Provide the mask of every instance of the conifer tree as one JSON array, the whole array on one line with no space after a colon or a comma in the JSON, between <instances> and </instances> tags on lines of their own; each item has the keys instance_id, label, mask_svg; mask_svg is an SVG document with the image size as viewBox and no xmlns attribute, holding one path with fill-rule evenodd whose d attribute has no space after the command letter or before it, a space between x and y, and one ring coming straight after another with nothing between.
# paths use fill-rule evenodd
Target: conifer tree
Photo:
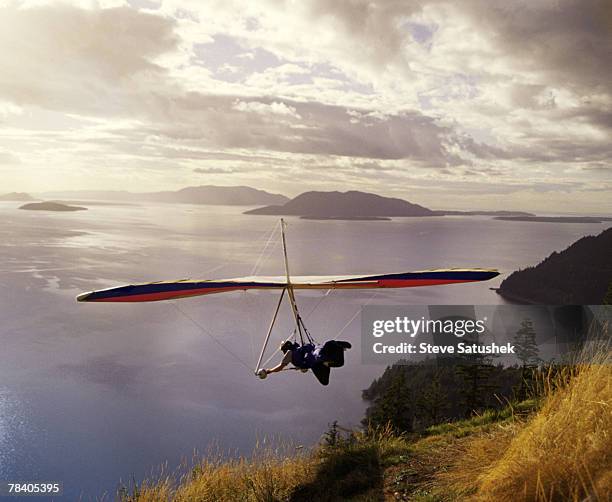
<instances>
[{"instance_id":1,"label":"conifer tree","mask_svg":"<svg viewBox=\"0 0 612 502\"><path fill-rule=\"evenodd\" d=\"M530 319L525 319L521 322L521 326L514 337L514 342L517 358L520 360L523 367L531 367L536 366L540 363L539 350L536 340L536 334L533 323Z\"/></svg>"},{"instance_id":2,"label":"conifer tree","mask_svg":"<svg viewBox=\"0 0 612 502\"><path fill-rule=\"evenodd\" d=\"M370 425L374 427L381 427L390 424L396 432L408 432L412 431L413 413L412 414L410 394L405 382L405 375L404 371L399 371L394 375L393 379L385 391L375 402L370 414L367 418Z\"/></svg>"},{"instance_id":3,"label":"conifer tree","mask_svg":"<svg viewBox=\"0 0 612 502\"><path fill-rule=\"evenodd\" d=\"M603 304L606 305L612 305L612 281L611 281L608 286L608 288L607 292L602 301Z\"/></svg>"},{"instance_id":4,"label":"conifer tree","mask_svg":"<svg viewBox=\"0 0 612 502\"><path fill-rule=\"evenodd\" d=\"M481 354L472 354L469 358L465 358L465 362L457 365L456 370L457 374L463 379L463 387L460 392L467 417L475 412L483 409L487 407L493 392L495 385L491 383L490 377L494 367L491 363L491 358Z\"/></svg>"},{"instance_id":5,"label":"conifer tree","mask_svg":"<svg viewBox=\"0 0 612 502\"><path fill-rule=\"evenodd\" d=\"M440 373L436 371L429 385L425 387L417 400L417 405L423 417L423 421L429 424L435 424L439 423L448 407L448 397L440 381Z\"/></svg>"},{"instance_id":6,"label":"conifer tree","mask_svg":"<svg viewBox=\"0 0 612 502\"><path fill-rule=\"evenodd\" d=\"M525 319L521 322L521 326L514 337L514 345L517 357L521 363L521 383L517 391L517 399L522 400L527 398L529 391L532 387L535 369L541 361L539 357L539 349L536 340L536 334L533 323L530 319Z\"/></svg>"}]
</instances>

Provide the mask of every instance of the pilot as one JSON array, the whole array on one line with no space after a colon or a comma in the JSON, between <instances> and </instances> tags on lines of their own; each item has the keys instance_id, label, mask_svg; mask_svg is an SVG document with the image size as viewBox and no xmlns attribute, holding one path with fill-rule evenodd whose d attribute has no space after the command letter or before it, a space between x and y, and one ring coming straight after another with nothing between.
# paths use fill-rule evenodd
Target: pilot
<instances>
[{"instance_id":1,"label":"pilot","mask_svg":"<svg viewBox=\"0 0 612 502\"><path fill-rule=\"evenodd\" d=\"M323 344L312 344L314 343L299 344L290 340L287 340L281 343L280 349L283 353L283 357L280 363L275 367L268 369L263 369L258 372L258 376L263 379L269 374L282 371L285 367L291 364L296 368L305 372L311 369L318 380L322 385L329 385L330 368L335 367L340 367L344 365L344 351L351 348L351 343L344 341L329 340Z\"/></svg>"}]
</instances>

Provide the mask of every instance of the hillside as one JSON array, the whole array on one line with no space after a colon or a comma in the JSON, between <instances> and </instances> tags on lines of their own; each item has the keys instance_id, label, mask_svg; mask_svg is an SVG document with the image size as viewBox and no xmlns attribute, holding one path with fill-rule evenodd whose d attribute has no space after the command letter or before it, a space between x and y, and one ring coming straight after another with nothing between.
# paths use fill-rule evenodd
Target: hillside
<instances>
[{"instance_id":1,"label":"hillside","mask_svg":"<svg viewBox=\"0 0 612 502\"><path fill-rule=\"evenodd\" d=\"M542 393L520 403L513 403L501 410L484 412L467 419L433 426L420 435L397 434L387 427L363 432L347 432L333 424L315 449L305 453L291 453L291 446L260 451L250 458L224 460L220 456L203 459L178 479L163 473L160 480L120 489L119 497L122 502L253 501L393 501L397 500L444 501L464 500L509 502L515 500L533 501L566 500L576 502L584 500L609 500L612 493L612 450L608 437L612 426L612 370L609 346L604 345L590 362L559 368L556 373L541 372Z\"/></svg>"},{"instance_id":2,"label":"hillside","mask_svg":"<svg viewBox=\"0 0 612 502\"><path fill-rule=\"evenodd\" d=\"M601 304L612 281L612 227L595 236L587 236L577 241L561 252L554 252L538 265L514 272L501 283L498 293L511 300L527 303L558 305L565 304Z\"/></svg>"},{"instance_id":3,"label":"hillside","mask_svg":"<svg viewBox=\"0 0 612 502\"><path fill-rule=\"evenodd\" d=\"M421 432L429 427L445 421L453 421L462 419L474 412L485 410L500 410L512 399L521 381L521 368L516 366L505 367L501 365L496 365L491 361L481 361L489 365L481 369L479 378L486 379L486 384L472 392L467 392L473 382L461 370L466 361L458 357L454 358L448 357L436 364L429 360L412 363L401 361L387 367L382 375L373 381L369 387L363 391L362 398L369 403L363 425L383 425L390 421L390 414L394 416L403 431Z\"/></svg>"},{"instance_id":4,"label":"hillside","mask_svg":"<svg viewBox=\"0 0 612 502\"><path fill-rule=\"evenodd\" d=\"M167 191L141 194L140 198L144 200L198 204L221 205L244 205L277 204L286 202L288 198L279 194L275 194L245 186L226 187L209 185L211 186L207 186L187 187L177 191Z\"/></svg>"},{"instance_id":5,"label":"hillside","mask_svg":"<svg viewBox=\"0 0 612 502\"><path fill-rule=\"evenodd\" d=\"M246 205L279 204L286 202L288 198L279 194L275 194L245 186L224 186L204 185L200 186L188 187L175 191L145 192L113 191L102 191L90 190L59 192L51 192L43 194L48 198L93 199L128 202L151 201L173 203L182 203L212 205Z\"/></svg>"},{"instance_id":6,"label":"hillside","mask_svg":"<svg viewBox=\"0 0 612 502\"><path fill-rule=\"evenodd\" d=\"M244 214L267 215L289 215L335 219L350 218L350 219L370 217L431 216L435 213L424 207L401 199L385 197L370 193L355 191L340 192L336 191L331 192L311 191L300 194L283 205L272 205L247 211Z\"/></svg>"},{"instance_id":7,"label":"hillside","mask_svg":"<svg viewBox=\"0 0 612 502\"><path fill-rule=\"evenodd\" d=\"M13 192L1 195L0 196L0 201L15 201L24 202L37 200L30 195L26 193L20 192Z\"/></svg>"}]
</instances>

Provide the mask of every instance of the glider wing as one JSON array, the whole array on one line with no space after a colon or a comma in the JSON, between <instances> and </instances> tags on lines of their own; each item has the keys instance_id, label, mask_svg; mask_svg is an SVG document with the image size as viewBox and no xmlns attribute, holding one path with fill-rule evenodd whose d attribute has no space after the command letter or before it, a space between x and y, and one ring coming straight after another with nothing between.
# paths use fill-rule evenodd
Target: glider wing
<instances>
[{"instance_id":1,"label":"glider wing","mask_svg":"<svg viewBox=\"0 0 612 502\"><path fill-rule=\"evenodd\" d=\"M157 301L252 289L283 289L287 287L287 277L247 277L221 280L191 280L165 281L142 284L129 285L83 293L76 298L80 302L138 302ZM381 288L400 288L483 281L496 277L500 273L493 269L440 269L390 274L359 276L291 276L291 286L295 289L358 289Z\"/></svg>"}]
</instances>

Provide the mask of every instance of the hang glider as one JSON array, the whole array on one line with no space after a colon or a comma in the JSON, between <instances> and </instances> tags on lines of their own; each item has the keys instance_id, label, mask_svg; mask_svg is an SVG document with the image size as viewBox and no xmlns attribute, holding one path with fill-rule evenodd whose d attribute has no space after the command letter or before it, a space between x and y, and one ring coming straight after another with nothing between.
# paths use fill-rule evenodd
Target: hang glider
<instances>
[{"instance_id":1,"label":"hang glider","mask_svg":"<svg viewBox=\"0 0 612 502\"><path fill-rule=\"evenodd\" d=\"M78 302L139 302L158 301L245 290L282 290L290 287L294 290L311 289L330 290L388 288L403 288L484 281L496 277L500 272L492 269L439 269L421 271L376 275L328 276L292 276L289 281L284 277L249 277L218 280L185 280L156 282L123 286L84 293L77 297Z\"/></svg>"},{"instance_id":2,"label":"hang glider","mask_svg":"<svg viewBox=\"0 0 612 502\"><path fill-rule=\"evenodd\" d=\"M217 280L189 280L165 281L128 285L88 292L77 296L78 302L146 302L168 300L228 292L255 290L280 290L280 296L265 338L254 372L257 376L262 366L262 361L282 303L286 292L290 304L295 322L295 327L292 337L302 344L315 342L303 322L298 309L294 290L334 290L357 289L400 288L475 282L489 280L500 274L495 269L471 269L455 268L372 275L322 276L290 276L285 233L285 222L281 218L280 225L284 257L285 275L277 277L248 277ZM215 339L225 350L248 367L237 355Z\"/></svg>"}]
</instances>

